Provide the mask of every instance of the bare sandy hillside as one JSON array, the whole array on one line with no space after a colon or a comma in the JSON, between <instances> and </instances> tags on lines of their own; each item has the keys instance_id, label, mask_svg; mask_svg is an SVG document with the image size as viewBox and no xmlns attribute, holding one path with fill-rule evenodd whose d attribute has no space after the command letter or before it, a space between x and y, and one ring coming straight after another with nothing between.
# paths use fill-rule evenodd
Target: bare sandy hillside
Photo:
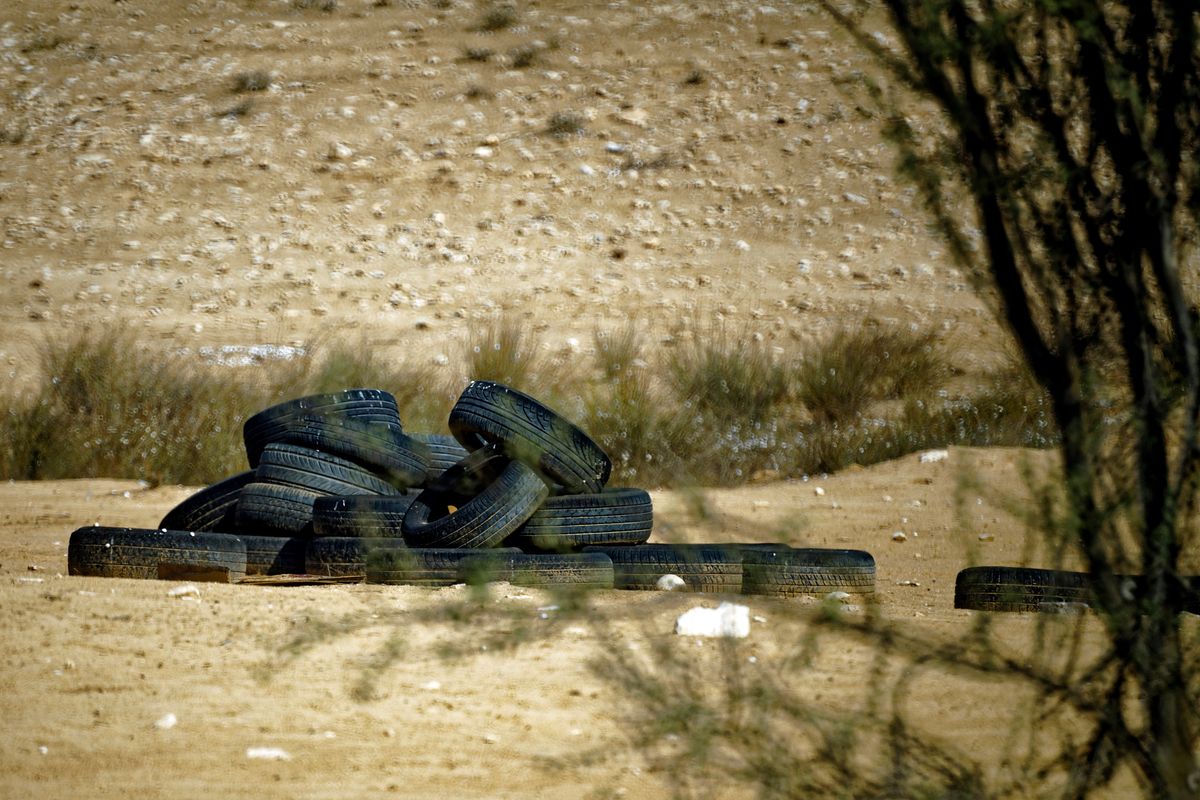
<instances>
[{"instance_id":1,"label":"bare sandy hillside","mask_svg":"<svg viewBox=\"0 0 1200 800\"><path fill-rule=\"evenodd\" d=\"M789 349L817 339L837 325L873 317L942 330L964 363L988 362L994 328L934 237L910 190L898 184L868 108L842 88L867 64L833 23L805 4L520 3L500 31L482 31L488 7L471 3L342 0L333 11L289 0L200 3L12 0L0 12L0 359L20 386L30 379L27 353L48 334L88 326L132 325L150 347L186 348L311 343L318 333L424 362L456 365L463 335L472 323L507 310L528 319L552 351L587 350L593 331L638 322L664 347L715 319Z\"/></svg>"}]
</instances>

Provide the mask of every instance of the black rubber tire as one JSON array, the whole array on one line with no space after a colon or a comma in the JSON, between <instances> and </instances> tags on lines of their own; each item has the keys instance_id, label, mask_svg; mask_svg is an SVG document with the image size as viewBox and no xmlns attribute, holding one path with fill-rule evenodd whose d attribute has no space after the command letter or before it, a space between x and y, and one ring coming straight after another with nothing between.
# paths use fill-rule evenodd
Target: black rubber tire
<instances>
[{"instance_id":1,"label":"black rubber tire","mask_svg":"<svg viewBox=\"0 0 1200 800\"><path fill-rule=\"evenodd\" d=\"M270 534L285 536L310 536L313 529L313 507L317 498L323 496L314 492L292 486L254 482L244 487L237 508L237 525L240 530L263 531Z\"/></svg>"},{"instance_id":2,"label":"black rubber tire","mask_svg":"<svg viewBox=\"0 0 1200 800\"><path fill-rule=\"evenodd\" d=\"M416 492L392 496L356 495L337 497L330 496L317 498L313 508L313 536L321 537L402 538L402 523L408 509L416 498Z\"/></svg>"},{"instance_id":3,"label":"black rubber tire","mask_svg":"<svg viewBox=\"0 0 1200 800\"><path fill-rule=\"evenodd\" d=\"M367 563L374 560L377 555L407 549L402 540L396 538L380 539L370 538L324 537L308 540L304 556L305 570L309 575L346 577L356 575L365 576Z\"/></svg>"},{"instance_id":4,"label":"black rubber tire","mask_svg":"<svg viewBox=\"0 0 1200 800\"><path fill-rule=\"evenodd\" d=\"M287 401L265 409L248 418L243 426L243 436L250 465L256 467L264 447L277 437L299 418L314 416L331 416L386 423L399 428L401 424L397 405L394 396L382 390L360 388L325 394L311 395Z\"/></svg>"},{"instance_id":5,"label":"black rubber tire","mask_svg":"<svg viewBox=\"0 0 1200 800\"><path fill-rule=\"evenodd\" d=\"M549 587L566 585L583 589L613 589L615 577L613 561L605 554L597 552L568 554L535 554L488 551L463 560L460 565L460 576L464 582L472 584L501 581L528 587Z\"/></svg>"},{"instance_id":6,"label":"black rubber tire","mask_svg":"<svg viewBox=\"0 0 1200 800\"><path fill-rule=\"evenodd\" d=\"M496 444L509 456L538 471L550 483L561 485L567 494L600 493L611 472L611 461L601 448L580 429L535 399L507 386L489 381L474 381L468 385L450 412L448 429L468 449L477 449L483 441Z\"/></svg>"},{"instance_id":7,"label":"black rubber tire","mask_svg":"<svg viewBox=\"0 0 1200 800\"><path fill-rule=\"evenodd\" d=\"M686 583L679 591L703 593L739 593L742 585L742 553L735 547L723 544L644 544L635 546L592 546L585 548L584 553L597 552L607 554L614 563L614 587L618 589L639 590L658 590L657 581L665 574L675 574Z\"/></svg>"},{"instance_id":8,"label":"black rubber tire","mask_svg":"<svg viewBox=\"0 0 1200 800\"><path fill-rule=\"evenodd\" d=\"M234 533L238 531L236 520L236 507L243 487L255 479L255 471L248 470L201 489L179 503L165 515L159 525L159 529L201 532L219 532Z\"/></svg>"},{"instance_id":9,"label":"black rubber tire","mask_svg":"<svg viewBox=\"0 0 1200 800\"><path fill-rule=\"evenodd\" d=\"M256 469L256 482L270 483L304 489L318 494L339 496L359 494L396 495L401 491L386 480L349 460L308 448L279 443L265 446L259 465Z\"/></svg>"},{"instance_id":10,"label":"black rubber tire","mask_svg":"<svg viewBox=\"0 0 1200 800\"><path fill-rule=\"evenodd\" d=\"M462 560L479 555L480 551L467 549L410 548L405 550L379 551L366 563L366 579L368 583L409 585L432 587L442 587L462 583L459 566ZM510 548L497 548L487 552L520 554L517 550Z\"/></svg>"},{"instance_id":11,"label":"black rubber tire","mask_svg":"<svg viewBox=\"0 0 1200 800\"><path fill-rule=\"evenodd\" d=\"M954 607L964 609L1004 612L1033 612L1049 610L1063 603L1090 605L1092 598L1091 577L1088 573L1017 567L979 566L961 570L956 577Z\"/></svg>"},{"instance_id":12,"label":"black rubber tire","mask_svg":"<svg viewBox=\"0 0 1200 800\"><path fill-rule=\"evenodd\" d=\"M425 481L428 468L427 446L407 436L398 426L352 418L332 416L310 416L300 418L289 424L271 443L284 443L320 451L347 459L383 477L396 488L403 489L421 486Z\"/></svg>"},{"instance_id":13,"label":"black rubber tire","mask_svg":"<svg viewBox=\"0 0 1200 800\"><path fill-rule=\"evenodd\" d=\"M438 479L444 472L465 458L469 451L460 444L454 437L447 434L425 433L414 433L409 435L417 442L425 445L428 455L428 462L424 486L428 486Z\"/></svg>"},{"instance_id":14,"label":"black rubber tire","mask_svg":"<svg viewBox=\"0 0 1200 800\"><path fill-rule=\"evenodd\" d=\"M858 550L815 548L794 548L769 545L741 545L743 561L743 576L742 593L788 597L813 594L822 595L837 591L853 594L869 594L874 592L876 565L870 553Z\"/></svg>"},{"instance_id":15,"label":"black rubber tire","mask_svg":"<svg viewBox=\"0 0 1200 800\"><path fill-rule=\"evenodd\" d=\"M507 544L529 552L578 552L588 546L630 546L645 543L651 535L653 524L653 511L651 497L645 490L633 488L617 488L594 494L565 495L547 498L530 519L507 540Z\"/></svg>"},{"instance_id":16,"label":"black rubber tire","mask_svg":"<svg viewBox=\"0 0 1200 800\"><path fill-rule=\"evenodd\" d=\"M76 529L71 535L68 547L68 575L148 579L158 579L163 566L195 567L201 570L228 571L229 580L235 580L245 576L247 565L246 544L237 536L219 533L93 526Z\"/></svg>"},{"instance_id":17,"label":"black rubber tire","mask_svg":"<svg viewBox=\"0 0 1200 800\"><path fill-rule=\"evenodd\" d=\"M421 492L409 507L402 524L402 535L409 546L420 548L488 548L498 546L533 514L549 494L549 488L535 472L519 461L510 459L492 445L476 451L447 471L432 485ZM480 491L477 486L464 491L465 486L477 482L484 486Z\"/></svg>"},{"instance_id":18,"label":"black rubber tire","mask_svg":"<svg viewBox=\"0 0 1200 800\"><path fill-rule=\"evenodd\" d=\"M284 537L249 535L242 533L237 535L246 546L246 575L301 574L305 572L305 551L308 541L307 537Z\"/></svg>"}]
</instances>

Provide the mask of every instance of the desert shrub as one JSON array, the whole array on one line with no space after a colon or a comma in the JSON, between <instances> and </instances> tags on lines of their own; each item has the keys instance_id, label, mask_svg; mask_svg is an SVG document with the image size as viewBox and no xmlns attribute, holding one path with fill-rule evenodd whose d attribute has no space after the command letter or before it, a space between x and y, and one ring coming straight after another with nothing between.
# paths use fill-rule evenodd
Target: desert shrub
<instances>
[{"instance_id":1,"label":"desert shrub","mask_svg":"<svg viewBox=\"0 0 1200 800\"><path fill-rule=\"evenodd\" d=\"M492 49L481 47L468 47L463 50L463 58L468 61L483 63L489 61L495 53Z\"/></svg>"},{"instance_id":2,"label":"desert shrub","mask_svg":"<svg viewBox=\"0 0 1200 800\"><path fill-rule=\"evenodd\" d=\"M480 31L491 32L503 30L516 24L519 18L517 8L510 4L498 4L490 7L485 11L477 26Z\"/></svg>"},{"instance_id":3,"label":"desert shrub","mask_svg":"<svg viewBox=\"0 0 1200 800\"><path fill-rule=\"evenodd\" d=\"M272 77L269 72L262 70L254 70L236 74L233 83L233 90L238 93L264 91L270 87Z\"/></svg>"},{"instance_id":4,"label":"desert shrub","mask_svg":"<svg viewBox=\"0 0 1200 800\"><path fill-rule=\"evenodd\" d=\"M525 69L535 65L539 59L540 51L538 47L531 45L525 45L512 49L509 54L509 63L512 68L517 69Z\"/></svg>"},{"instance_id":5,"label":"desert shrub","mask_svg":"<svg viewBox=\"0 0 1200 800\"><path fill-rule=\"evenodd\" d=\"M552 136L562 138L580 134L584 129L584 121L581 116L567 112L557 112L550 117L547 123L546 132Z\"/></svg>"},{"instance_id":6,"label":"desert shrub","mask_svg":"<svg viewBox=\"0 0 1200 800\"><path fill-rule=\"evenodd\" d=\"M542 363L539 337L516 316L502 315L491 320L471 333L465 343L463 352L469 378L473 380L485 380L496 381L535 395L544 391L537 384Z\"/></svg>"},{"instance_id":7,"label":"desert shrub","mask_svg":"<svg viewBox=\"0 0 1200 800\"><path fill-rule=\"evenodd\" d=\"M749 335L732 336L723 326L714 325L694 333L692 339L677 346L666 358L666 372L677 395L684 404L702 414L721 421L760 420L768 418L774 409L788 398L790 379L786 367L777 361L764 343L756 341Z\"/></svg>"},{"instance_id":8,"label":"desert shrub","mask_svg":"<svg viewBox=\"0 0 1200 800\"><path fill-rule=\"evenodd\" d=\"M895 327L840 328L804 358L796 372L797 395L816 419L828 422L846 422L861 414L874 402L916 396L932 396L949 375L950 370L945 359L936 348L932 331L915 332Z\"/></svg>"},{"instance_id":9,"label":"desert shrub","mask_svg":"<svg viewBox=\"0 0 1200 800\"><path fill-rule=\"evenodd\" d=\"M246 468L239 425L256 405L265 404L268 393L250 384L223 381L219 375L184 361L183 357L148 353L137 348L130 332L117 329L45 344L39 356L45 379L36 395L25 404L12 403L3 417L3 433L6 443L2 474L9 478L137 477L155 483L187 482L196 479L215 479Z\"/></svg>"}]
</instances>

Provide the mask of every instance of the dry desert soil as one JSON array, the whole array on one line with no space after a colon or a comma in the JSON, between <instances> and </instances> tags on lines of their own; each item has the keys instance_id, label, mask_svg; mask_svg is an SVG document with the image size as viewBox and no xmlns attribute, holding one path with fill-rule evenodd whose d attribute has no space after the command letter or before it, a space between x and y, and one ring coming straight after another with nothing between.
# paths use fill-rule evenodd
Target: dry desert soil
<instances>
[{"instance_id":1,"label":"dry desert soil","mask_svg":"<svg viewBox=\"0 0 1200 800\"><path fill-rule=\"evenodd\" d=\"M526 320L551 352L585 357L594 332L635 323L665 349L717 318L786 352L816 341L838 326L870 319L936 329L967 373L996 364L1002 338L983 304L944 252L912 192L897 181L876 120L845 87L870 64L814 5L760 2L519 2L484 30L490 7L460 0L117 0L7 0L0 8L0 368L11 390L37 381L35 351L48 334L128 325L142 346L206 356L262 344L304 347L323 337L450 370L471 327L505 312ZM195 487L148 487L131 478L0 485L0 796L15 798L255 798L668 796L683 779L630 741L646 720L602 663L605 654L669 649L720 681L721 647L672 634L675 617L707 596L600 591L583 619L554 609L547 594L500 584L475 623L436 618L437 610L466 600L467 591L362 585L274 587L202 584L198 596L168 596L172 582L66 577L66 540L82 524L152 526ZM967 563L1038 563L1007 503L1024 496L1023 465L1049 468L1046 452L954 449L940 463L908 458L830 476L707 492L702 516L692 494L655 491L655 540L768 542L868 549L878 561L876 610L899 630L940 641L966 635L976 615L953 609L954 575ZM735 655L812 702L846 713L865 708L871 651L851 638L828 633L811 665L787 660L813 626L816 602L745 597L755 621ZM1003 775L1011 721L1027 711L1028 692L1003 680L974 678L924 671L905 700L920 732ZM999 639L1019 651L1038 626L1033 614L1000 620ZM517 626L536 634L518 649L473 648ZM290 650L287 645L332 621L352 630ZM712 781L703 796L752 796L752 789ZM380 647L405 646L388 669L370 670ZM255 747L282 748L290 760L249 759ZM447 659L447 646L466 643L471 655Z\"/></svg>"}]
</instances>

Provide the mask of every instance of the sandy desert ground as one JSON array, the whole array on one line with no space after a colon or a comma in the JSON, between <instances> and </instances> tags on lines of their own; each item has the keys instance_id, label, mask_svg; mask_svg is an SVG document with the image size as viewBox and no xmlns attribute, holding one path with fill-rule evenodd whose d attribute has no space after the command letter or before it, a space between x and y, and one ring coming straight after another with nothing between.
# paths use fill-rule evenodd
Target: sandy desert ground
<instances>
[{"instance_id":1,"label":"sandy desert ground","mask_svg":"<svg viewBox=\"0 0 1200 800\"><path fill-rule=\"evenodd\" d=\"M505 28L481 30L490 7L463 0L212 0L8 0L0 5L0 367L11 391L38 380L33 353L46 336L127 324L145 347L216 360L224 349L344 340L453 371L467 331L502 312L525 318L552 352L585 355L594 332L636 322L664 349L716 318L788 352L841 325L877 320L936 329L967 373L996 364L1002 338L983 304L944 252L910 190L898 183L871 113L846 87L869 65L828 18L807 2L517 2ZM675 779L629 746L630 702L595 663L606 647L664 643L717 669L717 646L673 636L674 617L707 597L601 591L594 621L540 619L546 595L501 585L489 601L497 614L475 627L426 619L465 591L370 586L278 587L202 585L198 599L167 596L174 583L65 577L68 533L82 524L152 525L192 487L149 487L130 479L0 485L0 795L13 798L254 796L259 798L668 796ZM879 612L903 631L941 639L965 634L974 615L952 609L954 574L973 559L1006 565L1038 559L1003 500L1022 496L1021 463L1047 464L1045 452L952 450L948 460L925 465L914 456L837 475L706 493L711 515L697 519L690 496L656 491L656 540L773 542L866 549L876 556ZM813 603L744 598L758 618L739 651L813 701L844 709L860 707L870 658L863 646L834 636L809 670L779 666L809 628ZM1025 697L1010 686L936 674L920 679L910 700L925 731L996 768L1004 758L1007 722ZM545 626L542 636L516 650L445 661L444 645L495 633L502 617ZM305 626L334 619L362 619L364 628L289 658L284 647ZM408 649L377 677L373 699L356 699L364 662L399 629ZM1004 642L1026 642L1036 621L1022 614L1000 622ZM609 759L552 768L547 761L602 750ZM249 760L251 747L283 747L290 761ZM170 712L179 722L166 731L153 724Z\"/></svg>"},{"instance_id":2,"label":"sandy desert ground","mask_svg":"<svg viewBox=\"0 0 1200 800\"><path fill-rule=\"evenodd\" d=\"M188 489L148 488L130 481L70 481L0 485L0 660L1 786L6 797L485 797L668 796L680 779L630 745L639 719L628 695L599 665L613 647L652 652L656 644L699 661L712 681L720 677L718 645L672 633L675 620L685 609L726 599L747 603L755 620L736 654L820 707L845 711L865 708L871 649L835 633L826 635L811 668L784 662L796 652L819 607L813 601L614 591L596 592L589 615L559 620L544 592L498 584L487 601L493 614L471 623L430 620L428 615L466 599L465 586L437 590L369 585L273 587L199 584L199 597L170 597L175 582L65 577L67 535L79 524L152 526ZM968 560L1018 564L1027 543L1021 525L1002 506L1022 494L1021 467L1046 458L1020 450L953 450L943 463L921 463L916 456L839 475L706 493L707 520L696 519L693 497L656 491L655 540L773 542L867 549L878 561L876 602L883 619L904 633L942 642L969 632L976 613L953 609L953 576ZM1026 710L1027 693L1011 683L934 672L918 678L907 706L922 732L995 770L1007 752L1010 723ZM1038 615L1022 614L1000 621L999 641L1019 650L1032 636ZM299 634L339 620L355 629L293 654L287 647ZM393 633L406 643L400 659L379 675L364 671ZM536 636L514 650L479 650L516 626L532 626ZM248 759L248 748L282 747L291 761ZM711 796L752 796L745 787L711 785ZM366 674L375 676L367 699L357 690ZM169 731L154 727L168 713L179 720ZM977 476L983 488L963 487L961 475ZM450 644L476 651L447 658ZM603 753L599 763L571 759Z\"/></svg>"}]
</instances>

